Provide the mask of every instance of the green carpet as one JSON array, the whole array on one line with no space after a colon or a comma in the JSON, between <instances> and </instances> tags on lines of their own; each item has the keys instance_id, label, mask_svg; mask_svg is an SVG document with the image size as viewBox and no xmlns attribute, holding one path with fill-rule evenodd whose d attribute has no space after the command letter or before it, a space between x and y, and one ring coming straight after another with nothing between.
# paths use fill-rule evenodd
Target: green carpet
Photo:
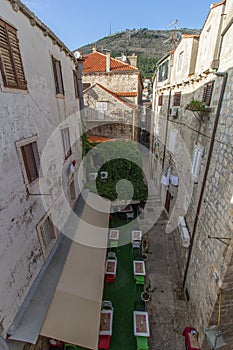
<instances>
[{"instance_id":1,"label":"green carpet","mask_svg":"<svg viewBox=\"0 0 233 350\"><path fill-rule=\"evenodd\" d=\"M124 219L120 219L115 213L110 223L110 228L119 228L120 232L119 246L118 249L110 249L116 252L118 261L116 278L114 283L105 283L103 296L103 300L111 300L114 309L113 320L113 330L110 345L110 350L136 350L137 348L136 340L133 329L133 316L134 304L136 300L139 301L141 293L143 290L143 286L139 286L135 287L135 281L133 273L133 257L131 239L133 230L138 228L135 221L131 222ZM127 244L120 246L121 242L126 242ZM78 347L80 350L85 348ZM125 226L127 222L127 227Z\"/></svg>"},{"instance_id":2,"label":"green carpet","mask_svg":"<svg viewBox=\"0 0 233 350\"><path fill-rule=\"evenodd\" d=\"M110 348L112 350L117 350L121 349L128 350L134 350L137 348L136 341L133 330L133 316L134 304L136 300L140 300L140 295L143 289L142 285L135 287L135 282L133 272L133 256L131 243L118 247L117 256L118 261L116 278L114 284L105 284L103 300L111 300L114 308L113 325L113 331L111 339ZM139 229L134 223L129 224L130 227L125 228L125 227L121 225L126 223L126 220L121 220L114 216L110 225L115 227L119 224L120 234L120 242L123 241L131 242L132 229Z\"/></svg>"}]
</instances>

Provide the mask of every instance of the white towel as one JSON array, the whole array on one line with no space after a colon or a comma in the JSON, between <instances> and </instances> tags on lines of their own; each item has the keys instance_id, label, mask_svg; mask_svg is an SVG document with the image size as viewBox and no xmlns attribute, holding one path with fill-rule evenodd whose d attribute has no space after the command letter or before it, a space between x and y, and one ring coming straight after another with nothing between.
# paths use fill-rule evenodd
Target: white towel
<instances>
[{"instance_id":1,"label":"white towel","mask_svg":"<svg viewBox=\"0 0 233 350\"><path fill-rule=\"evenodd\" d=\"M169 176L162 175L161 182L163 185L168 186L169 184Z\"/></svg>"},{"instance_id":2,"label":"white towel","mask_svg":"<svg viewBox=\"0 0 233 350\"><path fill-rule=\"evenodd\" d=\"M178 176L173 176L175 175L170 174L169 179L172 184L172 185L177 186L178 186L179 180Z\"/></svg>"}]
</instances>

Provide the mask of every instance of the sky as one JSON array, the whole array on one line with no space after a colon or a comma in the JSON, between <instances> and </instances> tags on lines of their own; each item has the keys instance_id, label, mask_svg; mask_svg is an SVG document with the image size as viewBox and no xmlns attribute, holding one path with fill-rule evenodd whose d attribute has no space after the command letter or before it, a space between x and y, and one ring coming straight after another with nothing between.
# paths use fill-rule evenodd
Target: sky
<instances>
[{"instance_id":1,"label":"sky","mask_svg":"<svg viewBox=\"0 0 233 350\"><path fill-rule=\"evenodd\" d=\"M74 50L82 46L96 41L112 33L123 31L126 29L137 29L142 28L168 30L169 29L174 29L174 25L168 25L178 19L177 28L194 28L201 29L209 12L210 6L214 1L208 0L146 0L142 1L136 0L119 0L115 1L101 0L22 0L22 2L42 20L64 43L69 49Z\"/></svg>"}]
</instances>

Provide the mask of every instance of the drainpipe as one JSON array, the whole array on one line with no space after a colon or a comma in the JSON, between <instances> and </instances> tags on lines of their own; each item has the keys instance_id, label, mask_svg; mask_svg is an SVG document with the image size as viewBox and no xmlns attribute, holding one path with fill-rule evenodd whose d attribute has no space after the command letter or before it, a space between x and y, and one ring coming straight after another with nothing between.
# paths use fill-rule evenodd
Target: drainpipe
<instances>
[{"instance_id":1,"label":"drainpipe","mask_svg":"<svg viewBox=\"0 0 233 350\"><path fill-rule=\"evenodd\" d=\"M171 96L171 90L170 88L169 95L167 111L166 127L165 130L165 139L163 155L162 166L162 170L164 170L165 159L166 151L167 138L168 132L168 125L170 112Z\"/></svg>"},{"instance_id":2,"label":"drainpipe","mask_svg":"<svg viewBox=\"0 0 233 350\"><path fill-rule=\"evenodd\" d=\"M209 149L206 166L202 184L199 200L195 217L193 230L190 242L190 246L186 267L183 282L183 286L185 286L186 281L192 253L193 248L193 244L195 236L200 212L206 184L210 166L214 146L215 138L217 130L220 114L223 100L227 81L228 76L228 72L220 73L222 72L218 72L214 74L219 77L223 77L222 85L219 99L215 116L215 120L211 139Z\"/></svg>"},{"instance_id":3,"label":"drainpipe","mask_svg":"<svg viewBox=\"0 0 233 350\"><path fill-rule=\"evenodd\" d=\"M107 52L106 55L106 72L110 72L111 68L110 69L110 65L111 55L110 57L111 53L109 52Z\"/></svg>"}]
</instances>

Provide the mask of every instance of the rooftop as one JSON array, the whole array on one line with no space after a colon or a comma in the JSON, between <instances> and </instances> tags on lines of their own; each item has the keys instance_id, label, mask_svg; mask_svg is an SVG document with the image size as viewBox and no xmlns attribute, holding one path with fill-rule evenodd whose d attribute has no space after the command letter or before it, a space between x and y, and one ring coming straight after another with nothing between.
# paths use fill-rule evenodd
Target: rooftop
<instances>
[{"instance_id":1,"label":"rooftop","mask_svg":"<svg viewBox=\"0 0 233 350\"><path fill-rule=\"evenodd\" d=\"M85 59L83 67L83 73L105 72L106 72L106 65L107 55L104 54L97 51L93 51L95 52L89 54L84 57ZM117 59L110 57L110 71L112 72L127 71L138 71L138 69L137 68L132 66Z\"/></svg>"}]
</instances>

